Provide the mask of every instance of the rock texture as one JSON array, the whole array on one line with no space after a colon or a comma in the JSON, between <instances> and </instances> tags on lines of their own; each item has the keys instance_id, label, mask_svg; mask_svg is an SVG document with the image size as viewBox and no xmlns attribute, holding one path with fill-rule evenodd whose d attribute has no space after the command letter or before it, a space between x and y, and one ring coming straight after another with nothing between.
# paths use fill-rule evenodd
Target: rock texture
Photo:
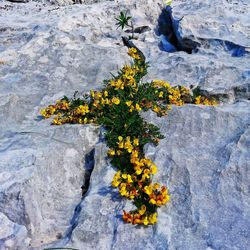
<instances>
[{"instance_id":1,"label":"rock texture","mask_svg":"<svg viewBox=\"0 0 250 250\"><path fill-rule=\"evenodd\" d=\"M174 109L167 118L158 118L152 113L143 114L146 119L158 125L166 138L156 148L150 145L146 148L147 156L154 160L160 170L154 180L169 185L172 201L169 205L159 210L159 222L155 226L146 228L124 224L121 220L121 210L130 208L131 204L120 199L116 192L114 192L110 185L114 171L105 160L106 148L101 144L96 145L94 170L91 177L89 191L81 205L81 211L77 225L67 246L79 249L203 249L248 249L250 231L249 168L250 159L249 152L250 139L249 135L250 111L248 102L242 102L232 105L226 105L222 108L200 107L188 106ZM55 246L61 246L60 242Z\"/></svg>"},{"instance_id":2,"label":"rock texture","mask_svg":"<svg viewBox=\"0 0 250 250\"><path fill-rule=\"evenodd\" d=\"M248 1L220 1L215 4L210 0L183 1L175 0L170 18L172 25L171 32L175 32L179 42L192 43L198 46L189 54L184 51L166 52L162 43L171 35L166 28L162 34L160 15L164 17L162 1L125 0L121 1L83 1L83 5L70 5L73 1L61 1L53 2L64 6L52 5L48 2L12 3L0 0L0 191L0 249L34 250L49 247L72 247L80 250L95 249L159 249L209 250L213 249L247 250L250 243L250 128L250 70L249 5ZM120 197L110 186L114 171L106 159L106 149L101 128L90 126L67 126L54 127L39 118L39 109L65 95L71 96L76 89L81 93L92 88L101 88L102 80L109 77L110 72L115 72L124 63L130 62L120 39L122 33L115 26L115 18L121 10L127 10L134 16L136 26L148 25L151 29L137 36L136 45L142 49L151 64L148 78L166 79L175 84L200 86L203 91L219 98L224 102L217 108L190 105L174 108L166 118L158 118L150 112L142 115L149 121L158 125L165 137L157 147L149 145L145 148L147 155L155 161L159 169L155 179L168 186L171 193L171 203L159 211L159 221L157 225L146 228L124 224L121 219L122 210L132 206ZM85 194L82 198L82 185Z\"/></svg>"},{"instance_id":3,"label":"rock texture","mask_svg":"<svg viewBox=\"0 0 250 250\"><path fill-rule=\"evenodd\" d=\"M0 141L1 143L0 184L1 238L0 245L4 249L17 249L27 249L31 246L39 246L62 237L69 228L70 222L74 212L75 204L79 203L82 195L81 191L81 187L86 180L85 175L89 168L84 168L84 156L91 150L98 138L98 132L95 128L87 127L81 128L77 126L75 127L53 128L48 131L44 128L32 129L13 131L6 132Z\"/></svg>"}]
</instances>

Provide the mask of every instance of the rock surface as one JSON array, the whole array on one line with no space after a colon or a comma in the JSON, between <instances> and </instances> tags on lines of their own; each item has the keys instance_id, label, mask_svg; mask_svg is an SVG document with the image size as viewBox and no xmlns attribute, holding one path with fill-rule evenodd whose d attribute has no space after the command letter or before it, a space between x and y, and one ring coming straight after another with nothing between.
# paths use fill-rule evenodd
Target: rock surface
<instances>
[{"instance_id":1,"label":"rock surface","mask_svg":"<svg viewBox=\"0 0 250 250\"><path fill-rule=\"evenodd\" d=\"M95 249L166 249L209 250L214 249L247 250L250 243L250 100L250 59L249 12L250 5L247 0L238 2L221 0L214 5L211 0L201 1L173 1L172 19L177 26L172 27L180 39L187 39L199 44L198 50L190 54L183 51L168 53L162 50L157 30L157 20L161 13L162 1L124 0L120 1L82 1L84 5L69 5L71 1L60 1L54 2L64 7L38 2L29 2L25 4L0 1L0 184L0 249L40 249L51 247L72 247L80 250ZM127 225L121 221L122 210L132 205L121 198L110 186L114 171L105 158L106 152L105 142L99 139L100 128L90 126L69 126L53 127L38 117L39 109L65 95L71 96L75 90L82 91L101 88L102 80L109 77L109 72L115 72L124 63L129 61L120 38L122 34L115 26L115 18L121 10L127 10L134 16L136 26L148 25L151 30L139 35L136 45L143 50L151 65L148 78L164 79L176 84L198 85L205 91L220 98L225 102L215 108L189 105L175 108L164 118L157 118L151 113L142 114L147 120L158 125L166 138L155 148L148 144L146 154L155 161L159 170L155 179L168 186L171 193L171 203L159 210L159 223L149 228ZM81 185L86 187L87 193L82 197ZM234 54L235 50L245 52L240 54Z\"/></svg>"},{"instance_id":2,"label":"rock surface","mask_svg":"<svg viewBox=\"0 0 250 250\"><path fill-rule=\"evenodd\" d=\"M158 118L152 113L143 114L147 120L158 125L166 138L156 147L149 145L146 149L146 153L157 165L159 170L155 178L156 182L164 183L169 186L172 200L169 206L159 209L159 222L155 226L147 228L125 224L121 221L121 211L130 207L132 205L119 198L110 185L114 171L105 160L106 150L102 143L96 146L94 171L92 172L89 190L81 205L81 210L77 226L74 230L70 241L67 246L79 249L188 249L248 249L250 230L250 209L249 184L250 172L249 168L250 160L249 150L250 140L249 134L250 112L248 101L235 104L217 108L188 106L174 109L167 118ZM56 246L61 246L63 242L59 242Z\"/></svg>"},{"instance_id":3,"label":"rock surface","mask_svg":"<svg viewBox=\"0 0 250 250\"><path fill-rule=\"evenodd\" d=\"M98 132L95 128L74 126L76 127L72 127L50 128L47 132L45 127L32 129L23 128L18 131L8 131L1 137L0 189L1 232L2 231L0 246L7 248L10 244L10 249L16 248L16 243L19 241L17 249L27 249L31 246L39 246L62 237L69 228L70 222L74 212L75 204L80 202L82 194L81 187L86 180L85 175L88 169L83 167L85 164L84 157L92 148L98 140Z\"/></svg>"}]
</instances>

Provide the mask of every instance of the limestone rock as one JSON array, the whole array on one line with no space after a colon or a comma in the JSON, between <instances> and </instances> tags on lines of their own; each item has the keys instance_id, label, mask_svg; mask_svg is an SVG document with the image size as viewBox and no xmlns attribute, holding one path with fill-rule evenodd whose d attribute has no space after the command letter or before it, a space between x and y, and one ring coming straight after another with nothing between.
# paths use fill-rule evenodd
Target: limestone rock
<instances>
[{"instance_id":1,"label":"limestone rock","mask_svg":"<svg viewBox=\"0 0 250 250\"><path fill-rule=\"evenodd\" d=\"M1 160L0 167L0 213L2 218L1 230L9 228L1 237L0 247L7 247L12 241L12 247L17 247L17 249L28 249L28 246L35 247L54 241L64 236L69 228L76 204L80 202L82 194L81 187L84 183L85 179L85 174L87 170L85 164L85 156L92 148L98 139L98 130L95 128L74 126L76 127L52 128L47 131L42 129L17 131L9 132L3 135L0 140L1 150L0 156ZM21 237L25 239L22 242Z\"/></svg>"},{"instance_id":2,"label":"limestone rock","mask_svg":"<svg viewBox=\"0 0 250 250\"><path fill-rule=\"evenodd\" d=\"M147 154L158 166L158 172L154 180L168 186L171 194L171 203L159 209L158 225L150 227L128 225L123 223L121 218L122 210L131 208L131 202L120 199L117 191L112 189L110 185L114 171L105 159L106 149L101 143L96 146L95 157L95 165L91 177L89 190L81 205L81 210L76 227L73 231L71 239L66 246L81 249L179 249L242 249L247 250L249 243L250 224L249 185L248 181L250 172L248 167L250 162L249 147L250 140L249 133L250 111L248 102L239 102L239 103L216 108L188 105L184 107L176 108L165 118L158 118L152 113L144 114L145 118L159 126L165 137L156 148L149 144L145 149ZM60 241L54 246L63 246Z\"/></svg>"},{"instance_id":3,"label":"limestone rock","mask_svg":"<svg viewBox=\"0 0 250 250\"><path fill-rule=\"evenodd\" d=\"M189 1L188 5L186 1L176 0L173 3L173 15L175 19L180 20L179 28L180 36L183 37L190 37L208 39L208 40L215 39L231 42L239 46L250 47L249 34L249 14L250 8L248 0L234 1L220 0L216 2L216 4L209 0L203 1Z\"/></svg>"},{"instance_id":4,"label":"limestone rock","mask_svg":"<svg viewBox=\"0 0 250 250\"><path fill-rule=\"evenodd\" d=\"M199 43L198 49L189 54L184 51L168 53L161 49L161 37L157 32L158 20L163 5L161 0L120 0L116 1L89 1L81 5L60 6L31 1L25 4L15 4L0 0L0 182L0 249L39 250L48 247L74 247L80 249L183 249L187 250L222 249L246 250L250 244L250 198L249 177L250 155L249 126L250 122L249 25L248 16L249 2L244 0L236 2L222 0L215 4L210 1L173 1L172 18L179 21L178 26L172 27L180 38ZM149 26L148 31L138 35L135 43L144 53L150 63L149 76L144 80L163 79L175 84L200 86L204 92L224 100L217 108L190 105L174 108L166 118L158 118L151 113L141 114L149 121L158 125L166 137L156 148L149 145L145 148L147 155L155 161L159 170L154 179L169 187L171 194L171 203L159 210L159 221L157 225L147 228L124 224L121 219L122 209L129 209L132 205L121 198L110 185L114 170L107 161L105 143L102 139L97 145L100 128L89 126L50 126L49 121L40 121L39 109L66 95L71 97L76 89L80 94L87 90L101 88L102 82L129 60L120 38L125 34L115 28L116 18L122 10L135 17L135 26ZM244 52L236 57L234 52L244 48ZM72 2L58 1L59 5L67 5ZM87 192L82 198L81 185Z\"/></svg>"}]
</instances>

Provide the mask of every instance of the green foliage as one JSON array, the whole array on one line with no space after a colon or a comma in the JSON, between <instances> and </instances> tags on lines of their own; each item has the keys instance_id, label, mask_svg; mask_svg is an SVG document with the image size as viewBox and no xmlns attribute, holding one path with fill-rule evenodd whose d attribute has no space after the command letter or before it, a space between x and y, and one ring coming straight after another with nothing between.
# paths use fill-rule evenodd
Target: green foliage
<instances>
[{"instance_id":1,"label":"green foliage","mask_svg":"<svg viewBox=\"0 0 250 250\"><path fill-rule=\"evenodd\" d=\"M131 16L127 16L127 10L124 14L124 12L120 12L120 16L114 19L119 22L116 23L117 27L117 30L120 26L122 30L126 27L128 27L132 29L131 33L133 34L127 38L129 38L129 40L136 38L134 36L134 25L132 21L132 17ZM130 19L130 23L129 21Z\"/></svg>"},{"instance_id":2,"label":"green foliage","mask_svg":"<svg viewBox=\"0 0 250 250\"><path fill-rule=\"evenodd\" d=\"M119 22L116 23L118 29L120 26L123 30L125 27L125 26L129 26L129 20L133 18L131 16L127 16L127 10L124 14L124 12L120 12L120 16L117 18L115 19Z\"/></svg>"},{"instance_id":3,"label":"green foliage","mask_svg":"<svg viewBox=\"0 0 250 250\"><path fill-rule=\"evenodd\" d=\"M135 210L128 212L124 211L123 218L125 222L145 225L157 223L157 208L167 203L170 198L166 187L152 182L152 177L157 171L157 167L149 158L145 157L143 149L147 143L157 144L163 137L158 127L145 121L140 115L140 111L146 111L151 110L159 116L167 115L168 111L171 110L171 105L181 106L186 102L190 103L212 105L216 104L215 100L210 100L199 95L199 90L194 91L194 96L189 90L183 86L172 86L167 82L160 80L155 80L151 82L143 82L143 78L147 73L148 65L142 52L128 43L130 48L128 52L129 56L133 58L133 62L129 65L125 65L110 80L104 80L104 88L100 91L91 91L85 94L80 98L77 91L71 99L65 96L55 104L41 110L41 113L45 119L54 116L52 124L59 125L67 123L88 124L92 123L101 125L106 129L105 137L108 148L109 146L108 156L112 164L117 170L112 182L113 187L118 188L120 195L128 199L132 200L135 206ZM131 18L125 13L121 12L117 25L123 29L125 26L129 26L128 22Z\"/></svg>"}]
</instances>

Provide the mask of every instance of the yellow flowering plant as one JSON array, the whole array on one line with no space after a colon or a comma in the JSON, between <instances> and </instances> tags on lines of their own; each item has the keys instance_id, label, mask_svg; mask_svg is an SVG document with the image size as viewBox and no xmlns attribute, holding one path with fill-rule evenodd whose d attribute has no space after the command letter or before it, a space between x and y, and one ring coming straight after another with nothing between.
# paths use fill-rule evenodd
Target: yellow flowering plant
<instances>
[{"instance_id":1,"label":"yellow flowering plant","mask_svg":"<svg viewBox=\"0 0 250 250\"><path fill-rule=\"evenodd\" d=\"M151 225L157 222L157 209L170 201L170 195L166 187L152 181L152 177L157 173L157 166L148 158L144 155L144 148L145 144L150 143L157 145L163 137L160 132L158 127L143 120L139 113L143 111L151 110L159 116L167 115L172 105L182 106L186 103L212 105L216 105L216 101L207 99L206 97L198 95L198 91L193 92L197 94L192 94L188 88L181 86L171 86L168 82L161 80L156 80L144 83L142 79L147 73L148 63L145 62L145 58L142 52L137 48L133 44L129 43L128 55L134 60L131 64L123 66L116 76L111 79L104 81L104 88L100 91L96 91L92 90L79 99L75 96L69 100L66 96L54 104L47 107L41 110L42 116L47 119L53 116L52 125L59 125L67 123L76 124L88 124L93 123L104 126L106 143L109 148L107 154L113 166L117 169L117 173L113 176L112 186L117 189L122 197L132 200L135 206L134 210L129 212L123 211L123 220L128 223L136 224Z\"/></svg>"}]
</instances>

